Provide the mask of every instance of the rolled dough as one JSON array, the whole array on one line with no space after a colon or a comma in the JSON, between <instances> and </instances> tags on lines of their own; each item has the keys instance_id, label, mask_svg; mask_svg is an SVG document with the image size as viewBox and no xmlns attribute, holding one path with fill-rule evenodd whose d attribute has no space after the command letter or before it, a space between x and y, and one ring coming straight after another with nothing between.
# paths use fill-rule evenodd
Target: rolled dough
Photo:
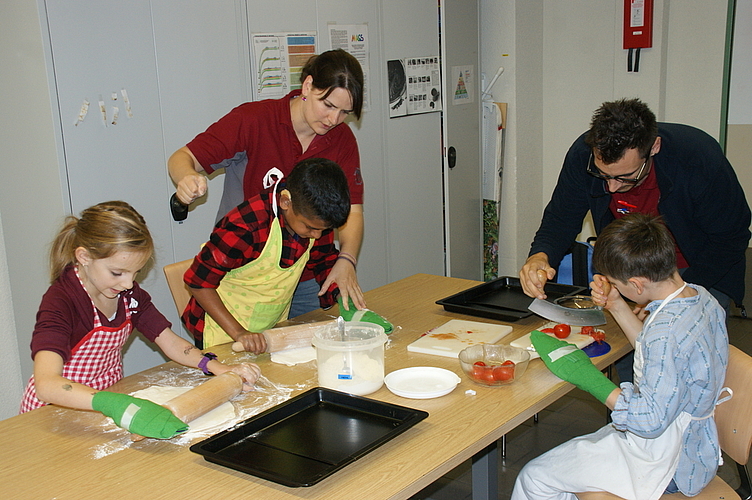
<instances>
[{"instance_id":1,"label":"rolled dough","mask_svg":"<svg viewBox=\"0 0 752 500\"><path fill-rule=\"evenodd\" d=\"M288 365L289 366L293 366L297 364L311 361L316 359L316 351L314 347L309 346L307 347L288 349L271 353L271 361L275 363Z\"/></svg>"},{"instance_id":2,"label":"rolled dough","mask_svg":"<svg viewBox=\"0 0 752 500\"><path fill-rule=\"evenodd\" d=\"M204 434L221 430L229 424L233 423L236 417L236 411L234 405L229 401L188 423L190 429L185 433L181 435L181 437ZM152 386L133 392L131 395L135 397L143 398L158 404L162 404L190 390L192 387L156 386Z\"/></svg>"}]
</instances>

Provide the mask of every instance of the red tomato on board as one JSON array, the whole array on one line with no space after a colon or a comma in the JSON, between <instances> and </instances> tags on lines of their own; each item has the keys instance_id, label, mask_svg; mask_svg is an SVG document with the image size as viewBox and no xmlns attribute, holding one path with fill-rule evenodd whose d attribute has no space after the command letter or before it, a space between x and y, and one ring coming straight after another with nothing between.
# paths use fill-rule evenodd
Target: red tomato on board
<instances>
[{"instance_id":1,"label":"red tomato on board","mask_svg":"<svg viewBox=\"0 0 752 500\"><path fill-rule=\"evenodd\" d=\"M584 335L592 335L595 330L596 329L592 326L583 326L580 333Z\"/></svg>"},{"instance_id":2,"label":"red tomato on board","mask_svg":"<svg viewBox=\"0 0 752 500\"><path fill-rule=\"evenodd\" d=\"M570 335L571 331L571 327L566 324L557 324L554 328L554 334L557 338L562 339L566 338Z\"/></svg>"}]
</instances>

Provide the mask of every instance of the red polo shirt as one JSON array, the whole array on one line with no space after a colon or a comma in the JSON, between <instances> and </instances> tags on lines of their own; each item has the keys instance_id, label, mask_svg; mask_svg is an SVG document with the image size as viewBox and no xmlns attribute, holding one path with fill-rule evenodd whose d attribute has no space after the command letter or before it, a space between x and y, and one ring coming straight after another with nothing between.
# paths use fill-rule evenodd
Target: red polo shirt
<instances>
[{"instance_id":1,"label":"red polo shirt","mask_svg":"<svg viewBox=\"0 0 752 500\"><path fill-rule=\"evenodd\" d=\"M337 126L324 135L316 135L304 153L293 128L290 112L290 99L301 94L299 89L280 99L272 99L245 103L235 108L186 145L208 174L221 167L227 162L236 161L244 155L247 159L243 185L245 200L255 196L264 189L263 180L269 170L276 167L287 176L299 161L310 158L326 158L334 161L341 166L348 180L352 204L363 204L363 183L360 170L359 152L355 137L347 124L343 123Z\"/></svg>"}]
</instances>

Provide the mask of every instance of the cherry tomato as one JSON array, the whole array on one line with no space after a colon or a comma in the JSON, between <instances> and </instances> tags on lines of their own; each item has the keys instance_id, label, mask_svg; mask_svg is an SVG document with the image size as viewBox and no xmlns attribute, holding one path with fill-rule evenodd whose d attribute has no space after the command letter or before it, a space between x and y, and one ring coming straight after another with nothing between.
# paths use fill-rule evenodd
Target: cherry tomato
<instances>
[{"instance_id":1,"label":"cherry tomato","mask_svg":"<svg viewBox=\"0 0 752 500\"><path fill-rule=\"evenodd\" d=\"M595 330L593 326L583 326L580 333L583 335L592 335Z\"/></svg>"},{"instance_id":2,"label":"cherry tomato","mask_svg":"<svg viewBox=\"0 0 752 500\"><path fill-rule=\"evenodd\" d=\"M487 366L483 375L483 380L488 383L492 383L496 380L494 376L494 372L495 370L493 367Z\"/></svg>"},{"instance_id":3,"label":"cherry tomato","mask_svg":"<svg viewBox=\"0 0 752 500\"><path fill-rule=\"evenodd\" d=\"M508 360L500 365L493 368L493 379L496 381L506 381L514 379L515 363L510 360Z\"/></svg>"},{"instance_id":4,"label":"cherry tomato","mask_svg":"<svg viewBox=\"0 0 752 500\"><path fill-rule=\"evenodd\" d=\"M554 328L554 334L557 338L562 339L566 338L570 335L571 331L571 327L566 324L557 324Z\"/></svg>"},{"instance_id":5,"label":"cherry tomato","mask_svg":"<svg viewBox=\"0 0 752 500\"><path fill-rule=\"evenodd\" d=\"M606 339L605 333L601 330L594 330L594 331L591 335L591 336L595 341L600 342Z\"/></svg>"},{"instance_id":6,"label":"cherry tomato","mask_svg":"<svg viewBox=\"0 0 752 500\"><path fill-rule=\"evenodd\" d=\"M482 361L477 361L474 364L474 366L486 367L486 363Z\"/></svg>"},{"instance_id":7,"label":"cherry tomato","mask_svg":"<svg viewBox=\"0 0 752 500\"><path fill-rule=\"evenodd\" d=\"M554 333L554 329L552 328L546 328L539 330L544 333Z\"/></svg>"},{"instance_id":8,"label":"cherry tomato","mask_svg":"<svg viewBox=\"0 0 752 500\"><path fill-rule=\"evenodd\" d=\"M478 365L476 362L473 366L471 374L472 378L478 380L484 380L484 376L486 371L486 369L485 365Z\"/></svg>"}]
</instances>

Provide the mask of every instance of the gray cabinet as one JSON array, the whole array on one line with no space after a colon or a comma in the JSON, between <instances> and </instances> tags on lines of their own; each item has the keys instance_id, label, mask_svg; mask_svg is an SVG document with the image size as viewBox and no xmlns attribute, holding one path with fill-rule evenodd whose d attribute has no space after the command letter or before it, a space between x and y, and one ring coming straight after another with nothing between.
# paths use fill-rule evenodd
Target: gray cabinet
<instances>
[{"instance_id":1,"label":"gray cabinet","mask_svg":"<svg viewBox=\"0 0 752 500\"><path fill-rule=\"evenodd\" d=\"M371 110L350 126L358 138L365 185L365 212L366 234L358 274L365 291L415 273L444 274L444 195L440 112L389 120L385 61L396 58L440 55L436 0L339 0L325 1L285 0L269 3L247 0L133 0L126 2L111 0L45 0L42 25L48 27L50 48L49 70L54 103L59 113L59 142L61 175L67 182L66 200L75 213L97 202L123 198L145 216L158 247L152 267L140 279L161 311L171 319L176 332L183 332L161 270L165 264L193 256L211 232L222 187L222 175L211 176L208 199L194 208L183 224L172 222L166 201L174 189L166 171L166 158L233 107L252 98L249 34L261 32L318 30L320 51L328 49L327 24L368 24L370 37L370 78ZM161 355L142 342L131 342L125 356L127 374L161 362ZM91 102L85 121L74 125L84 98ZM126 113L121 90L126 89L133 116ZM100 95L105 104L107 123L102 120L98 103ZM111 123L113 107L119 107L117 124ZM469 34L477 41L477 28Z\"/></svg>"}]
</instances>

